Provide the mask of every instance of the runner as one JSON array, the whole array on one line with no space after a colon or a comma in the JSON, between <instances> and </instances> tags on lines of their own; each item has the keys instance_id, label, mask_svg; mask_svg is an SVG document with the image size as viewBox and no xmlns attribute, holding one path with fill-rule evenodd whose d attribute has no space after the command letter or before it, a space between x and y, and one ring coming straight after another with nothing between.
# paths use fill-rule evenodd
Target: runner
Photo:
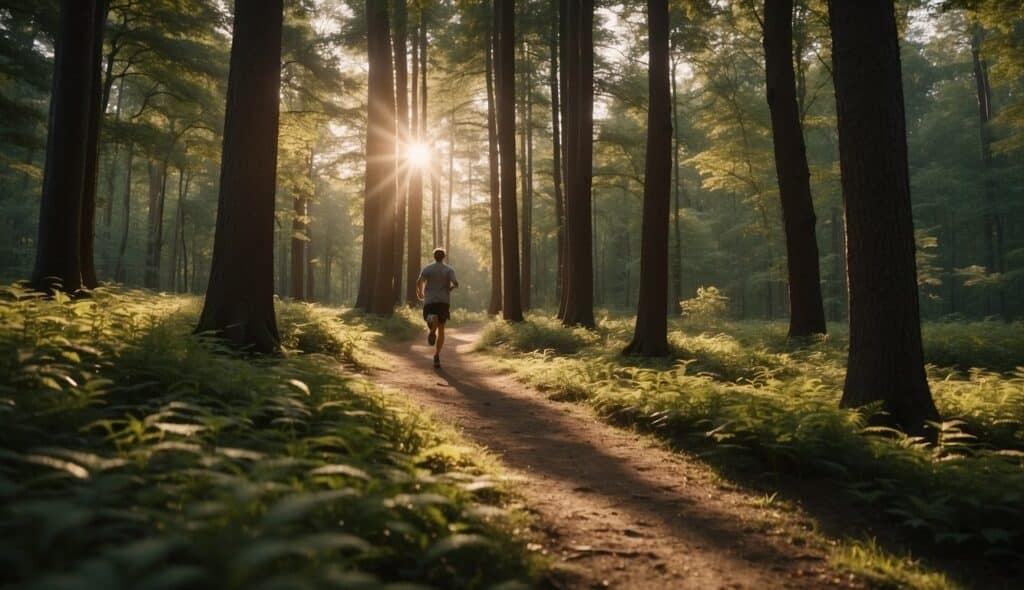
<instances>
[{"instance_id":1,"label":"runner","mask_svg":"<svg viewBox=\"0 0 1024 590\"><path fill-rule=\"evenodd\" d=\"M424 302L423 315L428 327L428 344L435 346L435 353L433 359L434 368L440 368L440 354L445 340L445 325L450 317L450 291L458 287L454 269L443 263L447 252L442 248L435 248L433 254L435 261L422 269L417 282L417 297Z\"/></svg>"}]
</instances>

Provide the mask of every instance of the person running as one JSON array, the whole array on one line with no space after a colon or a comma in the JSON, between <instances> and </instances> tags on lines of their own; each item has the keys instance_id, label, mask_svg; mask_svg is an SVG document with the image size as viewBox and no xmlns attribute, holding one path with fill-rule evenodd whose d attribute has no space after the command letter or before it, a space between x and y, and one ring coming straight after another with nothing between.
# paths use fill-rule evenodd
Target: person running
<instances>
[{"instance_id":1,"label":"person running","mask_svg":"<svg viewBox=\"0 0 1024 590\"><path fill-rule=\"evenodd\" d=\"M433 253L435 261L422 269L417 282L417 297L424 302L423 315L428 327L428 344L436 347L433 362L434 368L440 368L440 355L445 339L445 325L450 317L450 291L458 287L454 269L443 262L447 254L443 248L434 248Z\"/></svg>"}]
</instances>

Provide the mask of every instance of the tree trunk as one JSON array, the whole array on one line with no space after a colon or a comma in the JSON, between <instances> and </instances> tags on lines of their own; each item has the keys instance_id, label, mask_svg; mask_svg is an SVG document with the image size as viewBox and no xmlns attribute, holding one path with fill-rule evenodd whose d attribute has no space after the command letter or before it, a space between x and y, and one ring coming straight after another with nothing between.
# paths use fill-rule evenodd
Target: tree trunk
<instances>
[{"instance_id":1,"label":"tree trunk","mask_svg":"<svg viewBox=\"0 0 1024 590\"><path fill-rule=\"evenodd\" d=\"M503 265L503 318L507 321L523 321L520 295L520 271L518 239L518 222L516 194L515 119L515 0L495 0L495 30L497 38L495 61L496 83L497 128L499 151Z\"/></svg>"},{"instance_id":2,"label":"tree trunk","mask_svg":"<svg viewBox=\"0 0 1024 590\"><path fill-rule=\"evenodd\" d=\"M579 325L590 328L595 326L593 310L594 297L593 242L591 187L593 96L593 28L594 6L592 0L583 0L579 2L568 2L567 11L566 43L568 47L568 59L564 62L568 85L565 97L567 108L566 130L567 196L567 255L568 267L565 308L563 322L566 326Z\"/></svg>"},{"instance_id":3,"label":"tree trunk","mask_svg":"<svg viewBox=\"0 0 1024 590\"><path fill-rule=\"evenodd\" d=\"M678 100L676 83L677 69L677 63L672 53L674 46L670 45L670 96L673 133L672 140L672 165L673 195L672 218L673 240L673 255L670 260L671 267L670 274L672 282L671 294L669 300L669 313L677 315L681 312L679 301L683 298L682 275L682 247L681 214L683 186L681 177L680 154L681 150L679 128Z\"/></svg>"},{"instance_id":4,"label":"tree trunk","mask_svg":"<svg viewBox=\"0 0 1024 590\"><path fill-rule=\"evenodd\" d=\"M36 257L31 282L34 288L44 291L60 289L66 292L76 292L82 287L81 238L83 189L89 151L87 147L90 137L90 118L92 106L93 70L99 66L95 62L95 26L96 0L62 0L61 4L49 117L47 147L36 249Z\"/></svg>"},{"instance_id":5,"label":"tree trunk","mask_svg":"<svg viewBox=\"0 0 1024 590\"><path fill-rule=\"evenodd\" d=\"M977 25L971 35L971 47L973 70L978 104L981 153L983 172L983 239L986 271L990 274L1001 274L1005 272L1003 226L996 199L998 193L993 169L992 138L990 122L994 114L991 88L989 84L988 67L987 61L980 56L983 32ZM985 296L986 316L995 313L1007 320L1005 293L1003 286L997 286L995 306L990 295Z\"/></svg>"},{"instance_id":6,"label":"tree trunk","mask_svg":"<svg viewBox=\"0 0 1024 590\"><path fill-rule=\"evenodd\" d=\"M170 154L168 152L158 172L154 170L152 162L150 164L150 197L149 202L147 244L144 278L144 287L152 289L159 289L162 247L163 220L166 197L166 191Z\"/></svg>"},{"instance_id":7,"label":"tree trunk","mask_svg":"<svg viewBox=\"0 0 1024 590\"><path fill-rule=\"evenodd\" d=\"M99 285L95 265L95 225L99 164L99 140L106 104L109 94L104 92L102 74L103 39L107 15L107 0L96 0L92 23L93 28L92 71L91 76L89 126L86 146L86 159L82 195L80 247L82 282L86 288L93 289Z\"/></svg>"},{"instance_id":8,"label":"tree trunk","mask_svg":"<svg viewBox=\"0 0 1024 590\"><path fill-rule=\"evenodd\" d=\"M523 178L522 199L522 262L521 285L521 303L524 310L531 308L532 282L532 229L533 189L532 185L533 173L533 137L532 122L533 102L532 75L528 69L525 74L525 99L522 141L523 160L522 173ZM524 46L524 62L528 61L528 47Z\"/></svg>"},{"instance_id":9,"label":"tree trunk","mask_svg":"<svg viewBox=\"0 0 1024 590\"><path fill-rule=\"evenodd\" d=\"M280 347L273 300L273 242L277 146L279 115L283 1L279 0L236 0L225 121L217 220L208 289L197 332L215 332L235 346L259 353L274 352Z\"/></svg>"},{"instance_id":10,"label":"tree trunk","mask_svg":"<svg viewBox=\"0 0 1024 590\"><path fill-rule=\"evenodd\" d=\"M406 230L406 217L410 171L407 158L410 143L408 78L407 51L407 11L406 0L396 0L394 4L395 8L395 24L393 33L398 147L399 152L396 206L396 225L393 270L394 304L399 305L402 300L402 283L404 251L404 238Z\"/></svg>"},{"instance_id":11,"label":"tree trunk","mask_svg":"<svg viewBox=\"0 0 1024 590\"><path fill-rule=\"evenodd\" d=\"M669 13L667 0L648 0L649 58L649 106L648 110L641 251L640 287L634 336L625 353L652 356L666 356L669 351L667 338L668 256L668 240L670 200L672 139L668 33Z\"/></svg>"},{"instance_id":12,"label":"tree trunk","mask_svg":"<svg viewBox=\"0 0 1024 590\"><path fill-rule=\"evenodd\" d=\"M500 188L499 158L497 140L496 103L494 85L494 68L493 57L496 51L497 36L492 25L485 52L485 68L487 99L487 115L489 178L490 214L491 274L491 287L488 314L494 316L502 309L502 282Z\"/></svg>"},{"instance_id":13,"label":"tree trunk","mask_svg":"<svg viewBox=\"0 0 1024 590\"><path fill-rule=\"evenodd\" d=\"M179 175L178 198L176 206L174 218L175 218L172 240L171 258L169 266L169 287L171 291L178 292L178 263L179 249L184 249L184 207L189 185L191 180L187 175L185 169L179 169Z\"/></svg>"},{"instance_id":14,"label":"tree trunk","mask_svg":"<svg viewBox=\"0 0 1024 590\"><path fill-rule=\"evenodd\" d=\"M124 261L129 235L131 212L134 147L134 138L129 138L128 153L123 203L124 217L120 242L118 250L114 274L114 281L121 283L126 282L126 270L124 267Z\"/></svg>"},{"instance_id":15,"label":"tree trunk","mask_svg":"<svg viewBox=\"0 0 1024 590\"><path fill-rule=\"evenodd\" d=\"M561 295L559 300L557 318L564 320L568 293L568 285L571 262L569 253L568 220L568 194L570 190L569 161L569 137L571 124L569 114L568 70L570 66L570 59L568 33L569 29L569 0L558 0L559 54L559 59L561 66L561 74L559 80L559 87L560 101L558 106L562 125L562 134L561 173L563 181L563 238Z\"/></svg>"},{"instance_id":16,"label":"tree trunk","mask_svg":"<svg viewBox=\"0 0 1024 590\"><path fill-rule=\"evenodd\" d=\"M926 421L939 419L924 372L908 167L904 106L896 22L892 0L829 2L829 19L833 43L833 66L838 122L841 174L846 220L850 336L848 366L841 407L858 407L881 400L893 424L912 433L924 433Z\"/></svg>"},{"instance_id":17,"label":"tree trunk","mask_svg":"<svg viewBox=\"0 0 1024 590\"><path fill-rule=\"evenodd\" d=\"M368 83L369 87L366 178L366 201L375 201L378 214L374 257L376 269L370 312L390 316L394 310L394 290L396 234L396 164L395 153L396 113L392 57L391 53L389 16L387 3L376 0L367 0L368 41L370 45Z\"/></svg>"},{"instance_id":18,"label":"tree trunk","mask_svg":"<svg viewBox=\"0 0 1024 590\"><path fill-rule=\"evenodd\" d=\"M290 242L290 285L288 294L293 300L305 300L305 248L308 237L306 222L307 210L307 198L296 191L293 195L293 208L292 231Z\"/></svg>"},{"instance_id":19,"label":"tree trunk","mask_svg":"<svg viewBox=\"0 0 1024 590\"><path fill-rule=\"evenodd\" d=\"M455 177L454 174L456 127L456 111L453 107L450 114L449 164L448 175L448 198L447 209L444 219L444 247L450 256L451 238L450 234L451 230L452 209L454 192Z\"/></svg>"},{"instance_id":20,"label":"tree trunk","mask_svg":"<svg viewBox=\"0 0 1024 590\"><path fill-rule=\"evenodd\" d=\"M559 34L558 19L552 26L550 38L550 60L549 81L551 100L552 130L552 156L553 160L552 171L554 202L556 220L556 272L555 293L556 299L559 303L559 318L562 312L561 305L564 282L565 268L565 224L564 201L562 186L562 172L560 116L559 51ZM553 12L557 13L558 7L558 0L552 0Z\"/></svg>"},{"instance_id":21,"label":"tree trunk","mask_svg":"<svg viewBox=\"0 0 1024 590\"><path fill-rule=\"evenodd\" d=\"M408 251L406 259L406 304L411 307L417 307L416 284L419 275L422 255L423 186L422 170L418 167L411 171L408 199L408 219L407 233ZM421 18L419 31L413 33L411 89L411 128L417 143L422 143L420 108L418 97L421 46L425 48L425 29Z\"/></svg>"},{"instance_id":22,"label":"tree trunk","mask_svg":"<svg viewBox=\"0 0 1024 590\"><path fill-rule=\"evenodd\" d=\"M789 337L798 339L826 333L824 309L821 292L818 247L815 232L816 220L810 186L810 177L797 100L792 34L793 0L765 0L764 19L764 44L767 86L767 99L771 116L775 161L778 180L786 241L790 308Z\"/></svg>"}]
</instances>

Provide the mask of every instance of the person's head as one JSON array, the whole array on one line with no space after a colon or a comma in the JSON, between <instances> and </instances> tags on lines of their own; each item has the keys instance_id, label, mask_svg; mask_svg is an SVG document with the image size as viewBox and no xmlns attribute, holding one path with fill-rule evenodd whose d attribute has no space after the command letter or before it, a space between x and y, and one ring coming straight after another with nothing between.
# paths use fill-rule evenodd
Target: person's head
<instances>
[{"instance_id":1,"label":"person's head","mask_svg":"<svg viewBox=\"0 0 1024 590\"><path fill-rule=\"evenodd\" d=\"M446 256L446 251L442 248L438 247L433 250L433 254L435 261L440 262L444 260Z\"/></svg>"}]
</instances>

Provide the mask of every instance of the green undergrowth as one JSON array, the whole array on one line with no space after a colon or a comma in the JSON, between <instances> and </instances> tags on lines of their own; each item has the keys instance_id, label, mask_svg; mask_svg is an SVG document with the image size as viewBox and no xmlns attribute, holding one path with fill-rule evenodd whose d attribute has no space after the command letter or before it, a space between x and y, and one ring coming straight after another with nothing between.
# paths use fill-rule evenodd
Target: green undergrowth
<instances>
[{"instance_id":1,"label":"green undergrowth","mask_svg":"<svg viewBox=\"0 0 1024 590\"><path fill-rule=\"evenodd\" d=\"M190 334L200 306L197 299L101 288L86 300L40 299L14 286L0 291L0 586L14 588L248 588L481 588L530 584L541 568L513 533L524 517L506 508L510 490L487 458L400 401L365 382L346 367L361 364L369 338L365 326L343 323L335 312L300 303L279 306L282 337L291 350L279 358L244 359Z\"/></svg>"},{"instance_id":2,"label":"green undergrowth","mask_svg":"<svg viewBox=\"0 0 1024 590\"><path fill-rule=\"evenodd\" d=\"M945 359L949 366L929 365L928 372L935 400L944 419L935 446L888 429L868 426L874 407L859 411L839 410L846 352L843 334L798 346L786 342L784 325L751 322L719 325L715 330L677 323L669 339L678 357L671 361L621 357L632 330L630 320L605 319L594 333L564 328L552 319L535 315L521 325L497 322L486 329L479 347L490 352L494 362L559 399L585 402L610 421L641 427L704 456L712 465L768 488L781 477L824 478L840 486L849 502L900 527L910 548L921 550L942 560L976 562L1019 577L1024 559L1024 367L1001 371L1011 364L1007 350L1015 350L1018 364L1024 364L1024 331L1021 326L985 323L925 328L927 357Z\"/></svg>"}]
</instances>

